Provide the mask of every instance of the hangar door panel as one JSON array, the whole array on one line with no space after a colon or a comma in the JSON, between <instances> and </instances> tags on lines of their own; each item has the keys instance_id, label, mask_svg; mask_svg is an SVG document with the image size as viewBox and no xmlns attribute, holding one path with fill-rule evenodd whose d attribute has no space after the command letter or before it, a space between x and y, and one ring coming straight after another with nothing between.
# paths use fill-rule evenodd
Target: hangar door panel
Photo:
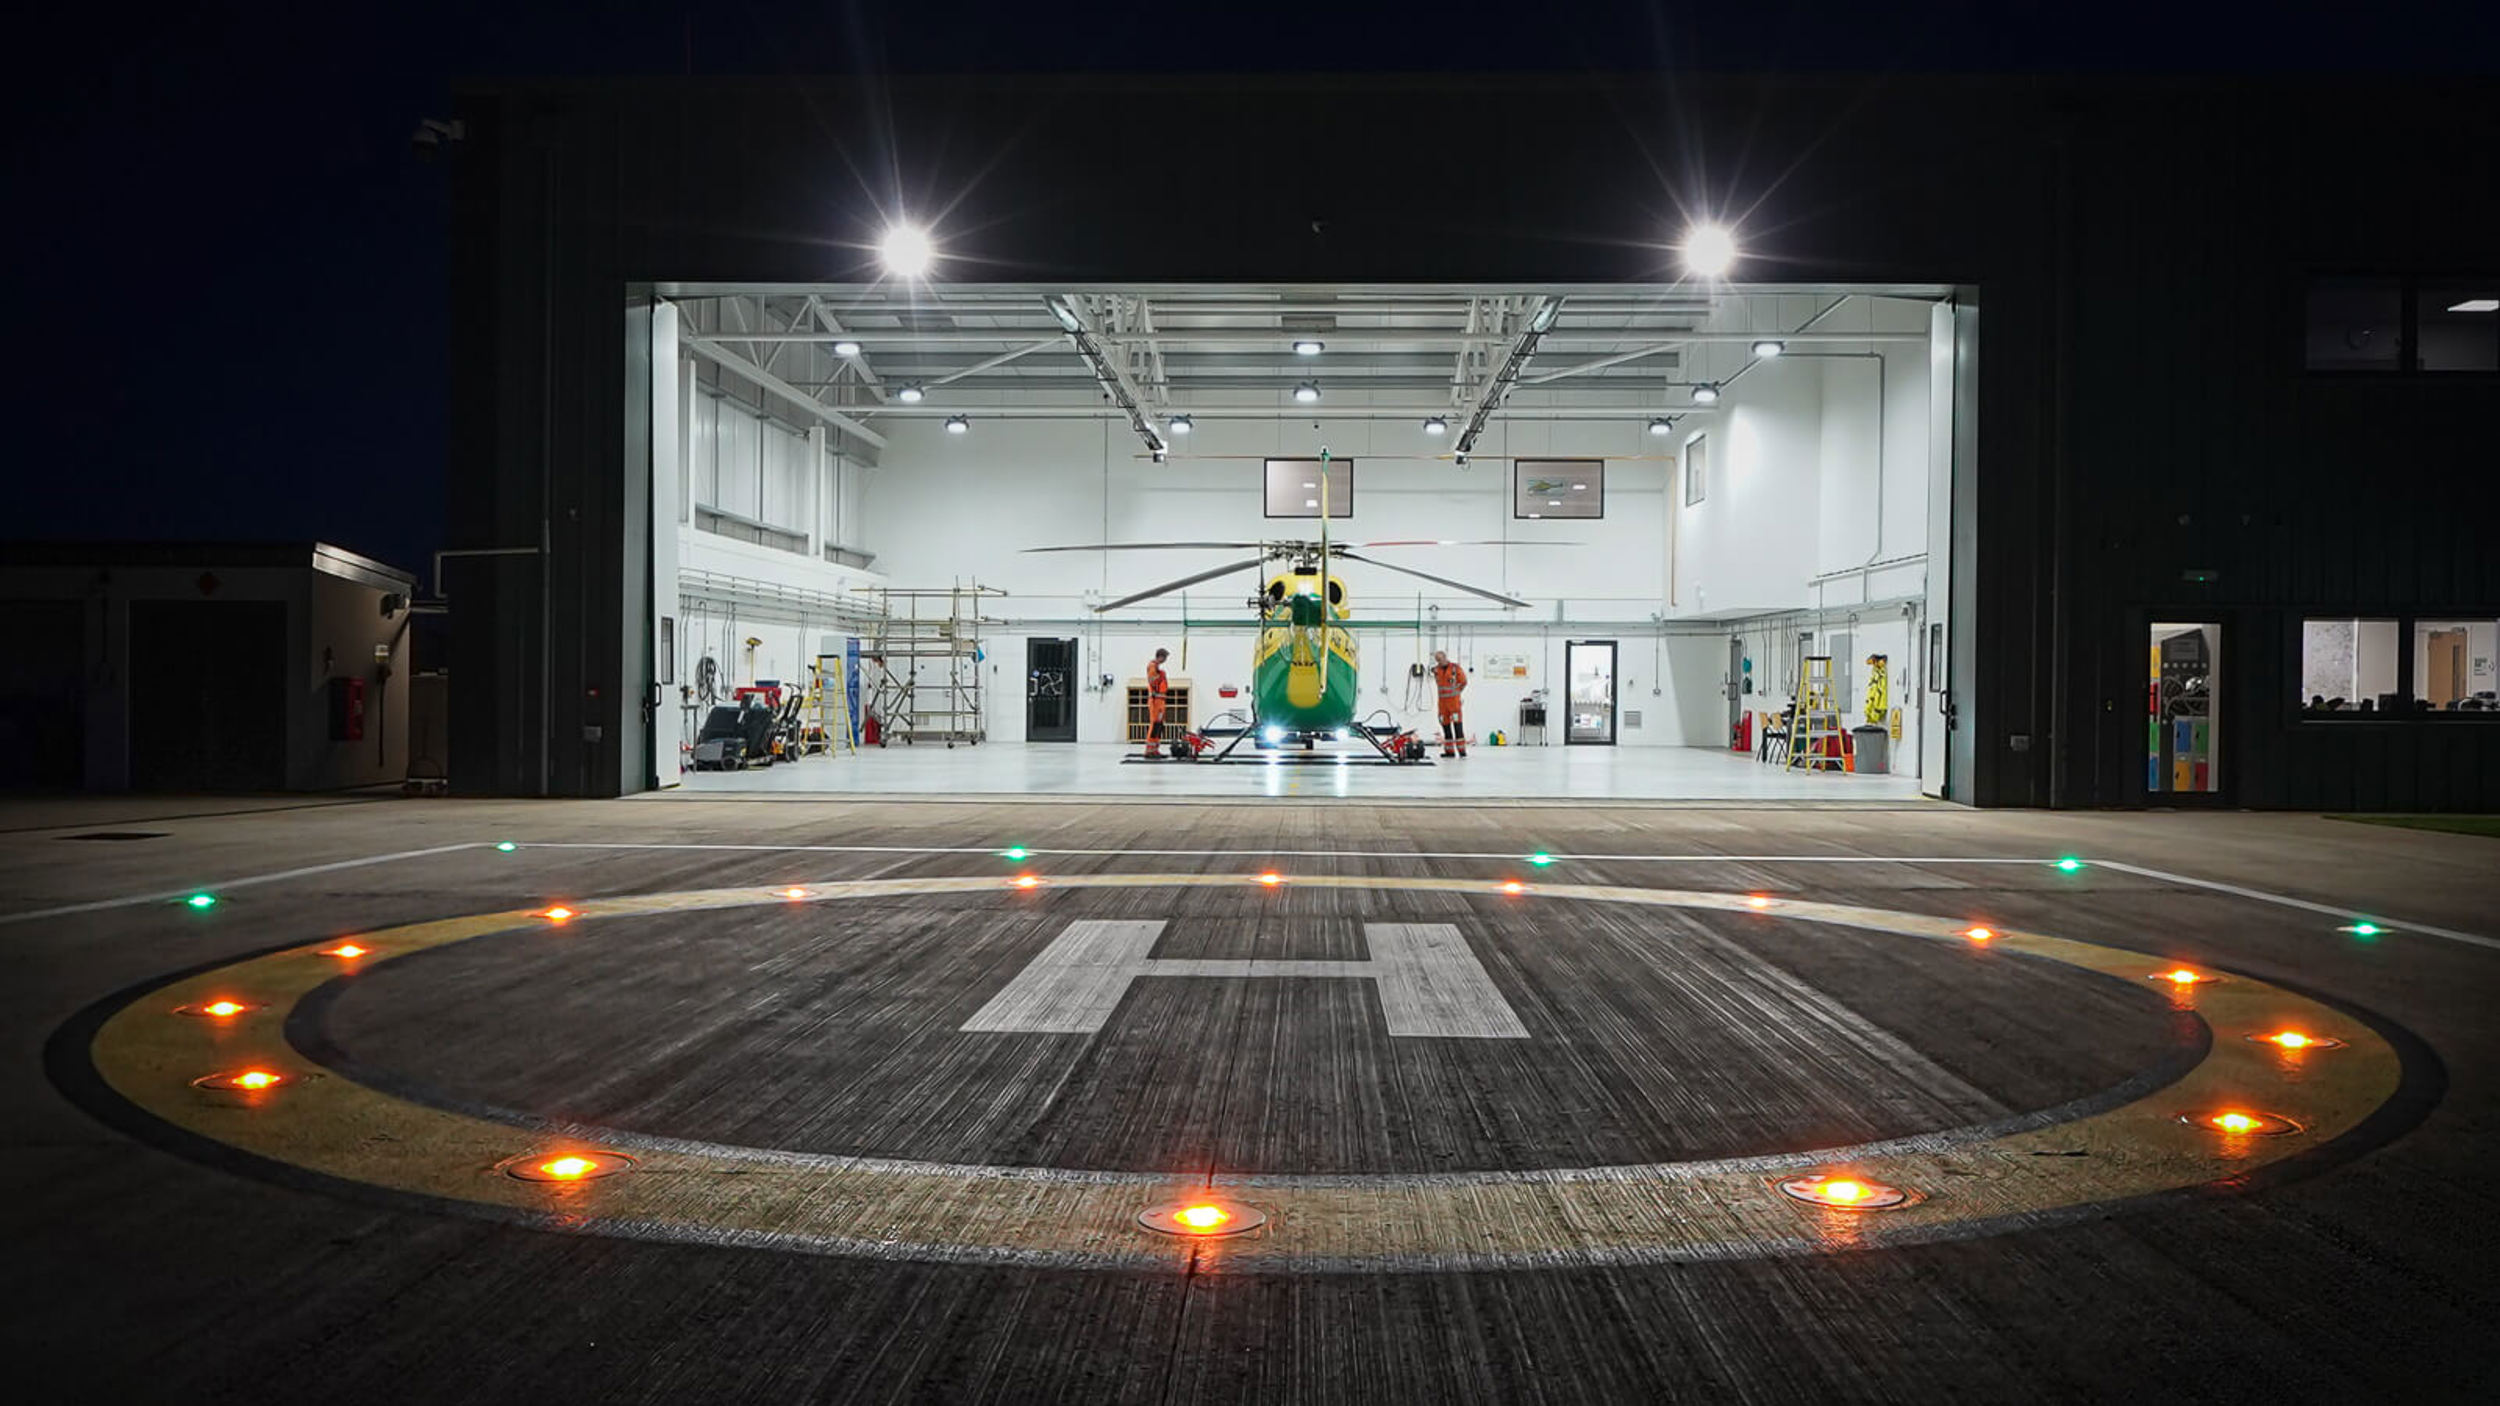
<instances>
[{"instance_id":1,"label":"hangar door panel","mask_svg":"<svg viewBox=\"0 0 2500 1406\"><path fill-rule=\"evenodd\" d=\"M130 605L129 660L131 781L135 789L146 791L246 791L283 789L285 779L287 643L285 603L270 601L138 601Z\"/></svg>"}]
</instances>

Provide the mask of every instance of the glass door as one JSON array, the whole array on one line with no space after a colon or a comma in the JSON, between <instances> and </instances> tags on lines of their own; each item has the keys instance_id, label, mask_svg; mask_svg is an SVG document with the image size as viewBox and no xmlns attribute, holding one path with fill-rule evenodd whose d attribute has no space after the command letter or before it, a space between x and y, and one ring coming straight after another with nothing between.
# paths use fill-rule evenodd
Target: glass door
<instances>
[{"instance_id":1,"label":"glass door","mask_svg":"<svg viewBox=\"0 0 2500 1406\"><path fill-rule=\"evenodd\" d=\"M1077 642L1072 639L1028 637L1028 682L1026 740L1030 742L1074 742L1077 734L1073 679Z\"/></svg>"},{"instance_id":2,"label":"glass door","mask_svg":"<svg viewBox=\"0 0 2500 1406\"><path fill-rule=\"evenodd\" d=\"M1568 692L1568 711L1565 734L1566 745L1613 745L1616 740L1616 642L1610 641L1570 641L1566 643L1566 676Z\"/></svg>"},{"instance_id":3,"label":"glass door","mask_svg":"<svg viewBox=\"0 0 2500 1406\"><path fill-rule=\"evenodd\" d=\"M2146 707L2147 726L2147 798L2217 794L2221 789L2219 684L2222 662L2220 624L2212 622L2154 622L2149 625Z\"/></svg>"}]
</instances>

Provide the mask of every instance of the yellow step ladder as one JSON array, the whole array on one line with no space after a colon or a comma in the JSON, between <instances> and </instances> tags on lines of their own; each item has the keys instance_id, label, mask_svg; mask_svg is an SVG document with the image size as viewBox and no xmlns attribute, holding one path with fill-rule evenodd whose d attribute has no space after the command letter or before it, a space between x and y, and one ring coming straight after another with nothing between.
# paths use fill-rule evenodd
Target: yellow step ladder
<instances>
[{"instance_id":1,"label":"yellow step ladder","mask_svg":"<svg viewBox=\"0 0 2500 1406\"><path fill-rule=\"evenodd\" d=\"M1831 657L1809 655L1802 660L1797 703L1789 742L1788 769L1846 770L1845 740L1836 700Z\"/></svg>"}]
</instances>

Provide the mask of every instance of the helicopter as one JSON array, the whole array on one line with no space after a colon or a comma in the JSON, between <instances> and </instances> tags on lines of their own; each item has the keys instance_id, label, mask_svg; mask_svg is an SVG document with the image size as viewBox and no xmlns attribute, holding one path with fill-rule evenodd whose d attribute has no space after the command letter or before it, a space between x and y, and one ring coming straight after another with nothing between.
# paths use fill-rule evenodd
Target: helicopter
<instances>
[{"instance_id":1,"label":"helicopter","mask_svg":"<svg viewBox=\"0 0 2500 1406\"><path fill-rule=\"evenodd\" d=\"M1251 666L1251 712L1246 726L1212 759L1220 760L1247 737L1270 749L1298 742L1309 751L1321 740L1361 737L1394 763L1422 758L1423 743L1383 714L1383 722L1357 722L1359 653L1349 621L1351 596L1331 563L1351 561L1404 574L1519 609L1531 608L1530 601L1359 553L1384 548L1469 545L1571 545L1566 543L1464 542L1442 539L1393 539L1348 543L1331 541L1327 531L1326 474L1322 472L1320 534L1317 540L1197 541L1086 544L1029 548L1030 552L1170 550L1250 550L1258 555L1150 587L1093 608L1100 615L1219 577L1280 564L1246 605L1259 625ZM1183 742L1192 758L1212 745L1203 730ZM1183 744L1175 744L1174 756L1184 755Z\"/></svg>"}]
</instances>

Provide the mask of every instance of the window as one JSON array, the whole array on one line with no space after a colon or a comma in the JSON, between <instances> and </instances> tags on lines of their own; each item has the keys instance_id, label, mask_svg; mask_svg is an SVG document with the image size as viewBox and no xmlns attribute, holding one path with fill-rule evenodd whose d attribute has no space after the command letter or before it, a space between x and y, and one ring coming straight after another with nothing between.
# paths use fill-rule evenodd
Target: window
<instances>
[{"instance_id":1,"label":"window","mask_svg":"<svg viewBox=\"0 0 2500 1406\"><path fill-rule=\"evenodd\" d=\"M1707 436L1697 436L1687 444L1685 452L1683 503L1687 506L1699 504L1705 500L1707 481Z\"/></svg>"},{"instance_id":2,"label":"window","mask_svg":"<svg viewBox=\"0 0 2500 1406\"><path fill-rule=\"evenodd\" d=\"M2306 296L2305 365L2311 371L2348 372L2500 373L2500 278L2323 278L2310 283Z\"/></svg>"},{"instance_id":3,"label":"window","mask_svg":"<svg viewBox=\"0 0 2500 1406\"><path fill-rule=\"evenodd\" d=\"M1265 461L1265 516L1269 518L1319 518L1322 500L1321 459L1269 459ZM1330 519L1351 518L1353 496L1353 461L1340 458L1326 461L1326 506Z\"/></svg>"},{"instance_id":4,"label":"window","mask_svg":"<svg viewBox=\"0 0 2500 1406\"><path fill-rule=\"evenodd\" d=\"M677 682L676 640L675 621L673 617L662 616L660 620L659 657L659 667L661 675L657 682L664 684L673 684Z\"/></svg>"},{"instance_id":5,"label":"window","mask_svg":"<svg viewBox=\"0 0 2500 1406\"><path fill-rule=\"evenodd\" d=\"M1514 461L1514 517L1523 519L1544 518L1596 519L1604 517L1604 483L1605 461L1574 459L1522 459Z\"/></svg>"},{"instance_id":6,"label":"window","mask_svg":"<svg viewBox=\"0 0 2500 1406\"><path fill-rule=\"evenodd\" d=\"M2451 283L2426 284L2416 292L2414 368L2429 372L2500 372L2500 277L2481 284Z\"/></svg>"},{"instance_id":7,"label":"window","mask_svg":"<svg viewBox=\"0 0 2500 1406\"><path fill-rule=\"evenodd\" d=\"M2401 285L2396 279L2371 280L2323 280L2313 284L2308 292L2306 332L2306 366L2312 371L2391 371L2399 369L2403 311Z\"/></svg>"},{"instance_id":8,"label":"window","mask_svg":"<svg viewBox=\"0 0 2500 1406\"><path fill-rule=\"evenodd\" d=\"M2435 714L2500 712L2500 680L2494 676L2500 660L2500 621L2484 620L2415 620L2412 625L2412 693L2415 711Z\"/></svg>"},{"instance_id":9,"label":"window","mask_svg":"<svg viewBox=\"0 0 2500 1406\"><path fill-rule=\"evenodd\" d=\"M2301 670L2297 699L2303 719L2385 716L2399 700L2399 624L2396 620L2310 619L2302 621Z\"/></svg>"}]
</instances>

